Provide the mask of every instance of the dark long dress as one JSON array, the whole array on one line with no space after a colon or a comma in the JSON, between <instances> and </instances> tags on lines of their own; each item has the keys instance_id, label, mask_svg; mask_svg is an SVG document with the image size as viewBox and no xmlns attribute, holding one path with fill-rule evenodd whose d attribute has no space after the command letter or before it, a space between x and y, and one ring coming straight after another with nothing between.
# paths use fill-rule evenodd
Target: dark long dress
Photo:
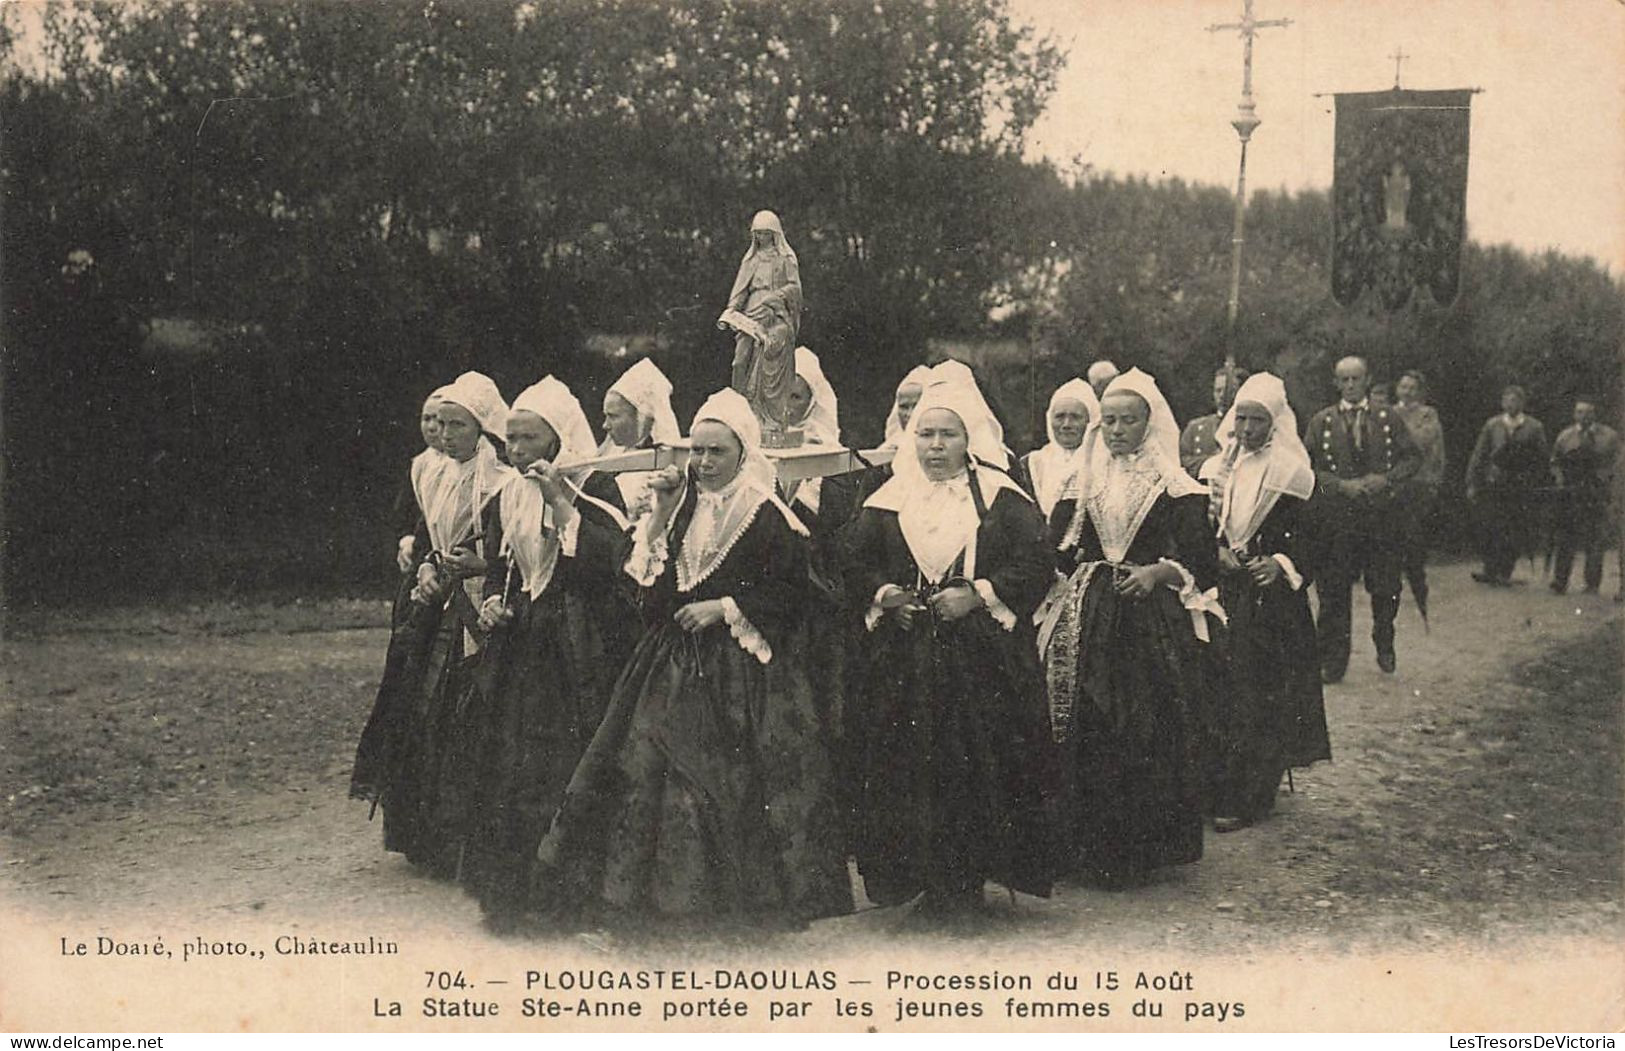
<instances>
[{"instance_id":1,"label":"dark long dress","mask_svg":"<svg viewBox=\"0 0 1625 1051\"><path fill-rule=\"evenodd\" d=\"M1119 596L1112 566L1103 564L1088 579L1074 638L1053 640L1047 659L1074 661L1076 692L1062 761L1068 787L1068 829L1081 876L1110 884L1135 877L1157 867L1196 861L1202 856L1206 679L1203 669L1208 659L1195 635L1190 614L1174 590L1160 586L1144 599ZM1183 565L1201 591L1216 584L1217 554L1202 495L1173 498L1165 490L1156 497L1124 555L1124 565L1151 565L1165 558ZM1058 552L1060 569L1076 583L1085 564L1105 560L1093 518L1083 521L1076 546ZM1051 538L1058 548L1077 508L1075 499L1059 500L1051 515Z\"/></svg>"},{"instance_id":2,"label":"dark long dress","mask_svg":"<svg viewBox=\"0 0 1625 1051\"><path fill-rule=\"evenodd\" d=\"M831 749L800 659L808 585L807 544L766 502L715 570L689 593L677 591L675 567L695 503L692 490L676 513L669 557L654 584L642 591L646 627L614 689L604 718L568 785L559 813L538 850L534 893L562 920L579 910L789 922L849 911L851 902L831 788ZM690 602L730 597L772 650L767 664L745 650L724 622L691 634L674 622L674 613Z\"/></svg>"},{"instance_id":3,"label":"dark long dress","mask_svg":"<svg viewBox=\"0 0 1625 1051\"><path fill-rule=\"evenodd\" d=\"M1054 782L1054 760L1031 619L1054 576L1043 541L1043 519L1029 500L1003 489L984 512L977 534L976 578L990 581L998 598L1016 617L1008 632L983 608L952 622L918 614L908 629L888 613L861 642L850 682L848 725L859 780L854 849L868 896L878 904L898 904L925 890L943 901L976 895L987 880L1043 897L1051 892L1055 855L1049 802ZM921 575L894 512L865 507L846 535L848 596L858 619L885 583L914 590ZM945 580L963 573L962 555Z\"/></svg>"},{"instance_id":4,"label":"dark long dress","mask_svg":"<svg viewBox=\"0 0 1625 1051\"><path fill-rule=\"evenodd\" d=\"M411 564L398 578L391 609L391 622L392 632L409 618L413 612L411 597L416 585L418 569L429 555L432 544L425 519L420 512L412 529L413 543Z\"/></svg>"},{"instance_id":5,"label":"dark long dress","mask_svg":"<svg viewBox=\"0 0 1625 1051\"><path fill-rule=\"evenodd\" d=\"M525 591L516 568L510 580L508 559L489 559L484 596L504 595L514 618L493 632L466 692L458 721L466 742L466 769L449 773L466 777L468 810L461 879L490 915L510 916L526 908L534 853L552 819L570 777L600 721L611 690L630 650L631 623L618 591L628 541L609 513L585 500L576 501L580 518L573 557L560 556L546 590L535 600ZM621 494L610 475L593 475L586 480L585 493L620 510ZM490 549L501 550L501 514L491 520Z\"/></svg>"},{"instance_id":6,"label":"dark long dress","mask_svg":"<svg viewBox=\"0 0 1625 1051\"><path fill-rule=\"evenodd\" d=\"M1271 812L1284 770L1331 758L1317 654L1314 624L1304 587L1294 590L1284 574L1275 584L1261 589L1245 569L1220 574L1220 600L1228 615L1226 688L1214 698L1218 709L1219 776L1212 809L1216 815L1254 821ZM1284 554L1302 575L1310 563L1301 526L1304 501L1282 494L1250 540L1242 559Z\"/></svg>"},{"instance_id":7,"label":"dark long dress","mask_svg":"<svg viewBox=\"0 0 1625 1051\"><path fill-rule=\"evenodd\" d=\"M438 611L420 612L411 600L418 572L431 547L426 524L420 513L413 531L413 560L408 569L399 575L391 608L390 635L380 689L359 742L350 785L350 797L377 802L391 779L389 770L394 750L392 745L399 729L395 723L406 715L407 706L395 703L402 695L399 682L414 651L425 644L423 636L432 633L431 621L438 621Z\"/></svg>"},{"instance_id":8,"label":"dark long dress","mask_svg":"<svg viewBox=\"0 0 1625 1051\"><path fill-rule=\"evenodd\" d=\"M426 527L420 523L415 542L416 560L398 589L383 675L373 707L358 744L350 788L350 797L368 800L383 812L383 846L439 877L455 876L458 862L456 795L446 796L446 770L455 742L455 710L469 671L465 655L465 619L455 607L436 604L426 606L409 600L419 566L432 546Z\"/></svg>"},{"instance_id":9,"label":"dark long dress","mask_svg":"<svg viewBox=\"0 0 1625 1051\"><path fill-rule=\"evenodd\" d=\"M853 516L857 483L850 477L831 476L821 482L818 511L814 512L798 500L791 508L810 531L808 611L805 621L807 644L804 666L816 671L814 695L838 756L844 727L850 645L852 640L845 608L845 595L840 537ZM843 800L847 797L848 778L837 777L837 789ZM843 814L849 807L842 803Z\"/></svg>"}]
</instances>

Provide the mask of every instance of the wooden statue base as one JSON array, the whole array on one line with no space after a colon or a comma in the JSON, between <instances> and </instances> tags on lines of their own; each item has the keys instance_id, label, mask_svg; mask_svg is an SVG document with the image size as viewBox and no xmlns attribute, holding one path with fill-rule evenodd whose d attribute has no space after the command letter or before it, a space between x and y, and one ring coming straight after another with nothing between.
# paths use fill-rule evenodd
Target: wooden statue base
<instances>
[{"instance_id":1,"label":"wooden statue base","mask_svg":"<svg viewBox=\"0 0 1625 1051\"><path fill-rule=\"evenodd\" d=\"M781 428L776 424L763 420L762 425L762 443L764 448L771 449L788 449L801 447L804 443L804 431L799 428Z\"/></svg>"}]
</instances>

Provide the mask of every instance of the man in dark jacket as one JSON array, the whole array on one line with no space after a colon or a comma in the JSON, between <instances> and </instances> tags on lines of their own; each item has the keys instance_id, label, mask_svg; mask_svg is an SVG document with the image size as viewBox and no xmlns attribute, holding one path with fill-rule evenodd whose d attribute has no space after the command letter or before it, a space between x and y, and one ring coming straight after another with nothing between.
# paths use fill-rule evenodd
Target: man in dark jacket
<instances>
[{"instance_id":1,"label":"man in dark jacket","mask_svg":"<svg viewBox=\"0 0 1625 1051\"><path fill-rule=\"evenodd\" d=\"M1216 409L1214 413L1191 420L1182 431L1179 442L1180 463L1190 475L1197 477L1203 464L1213 455L1220 451L1217 435L1218 426L1233 402L1239 386L1249 378L1249 371L1238 366L1233 369L1221 368L1214 374L1213 398Z\"/></svg>"},{"instance_id":2,"label":"man in dark jacket","mask_svg":"<svg viewBox=\"0 0 1625 1051\"><path fill-rule=\"evenodd\" d=\"M1518 555L1532 551L1534 513L1539 489L1544 485L1548 458L1547 437L1542 422L1524 413L1524 390L1516 384L1507 386L1502 393L1502 413L1485 421L1466 468L1466 496L1475 505L1481 524L1483 571L1472 574L1476 581L1498 586L1509 585Z\"/></svg>"},{"instance_id":3,"label":"man in dark jacket","mask_svg":"<svg viewBox=\"0 0 1625 1051\"><path fill-rule=\"evenodd\" d=\"M1371 602L1373 639L1380 669L1389 674L1396 669L1394 622L1399 606L1406 532L1403 509L1395 506L1396 488L1416 474L1421 456L1400 417L1389 408L1373 407L1368 400L1369 370L1364 358L1350 356L1338 361L1335 372L1340 401L1317 412L1306 426L1305 443L1316 472L1316 511L1313 520L1319 531L1316 582L1318 596L1317 637L1323 682L1334 683L1344 678L1350 653L1352 586L1362 577Z\"/></svg>"},{"instance_id":4,"label":"man in dark jacket","mask_svg":"<svg viewBox=\"0 0 1625 1051\"><path fill-rule=\"evenodd\" d=\"M1596 593L1600 587L1603 564L1603 551L1611 532L1607 511L1610 489L1619 454L1619 438L1614 429L1596 421L1596 399L1588 396L1576 399L1572 424L1561 432L1552 447L1552 473L1560 489L1556 520L1556 554L1551 589L1560 594L1566 592L1576 552L1584 551L1584 585L1586 593Z\"/></svg>"}]
</instances>

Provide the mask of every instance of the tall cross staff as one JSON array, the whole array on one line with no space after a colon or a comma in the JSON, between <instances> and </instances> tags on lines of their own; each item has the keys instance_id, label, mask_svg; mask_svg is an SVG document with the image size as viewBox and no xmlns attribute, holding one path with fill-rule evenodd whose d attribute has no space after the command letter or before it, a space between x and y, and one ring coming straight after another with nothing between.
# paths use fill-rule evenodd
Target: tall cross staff
<instances>
[{"instance_id":1,"label":"tall cross staff","mask_svg":"<svg viewBox=\"0 0 1625 1051\"><path fill-rule=\"evenodd\" d=\"M1251 135L1261 122L1257 115L1252 93L1252 62L1254 38L1262 28L1290 26L1291 19L1259 20L1253 15L1253 0L1245 0L1241 22L1207 26L1209 32L1236 30L1244 41L1244 54L1242 95L1236 115L1231 122L1240 140L1240 156L1232 244L1232 269L1227 314L1228 324L1232 337L1227 343L1225 365L1229 381L1234 382L1236 364L1233 333L1238 313L1242 250L1244 242L1245 184L1247 149Z\"/></svg>"},{"instance_id":2,"label":"tall cross staff","mask_svg":"<svg viewBox=\"0 0 1625 1051\"><path fill-rule=\"evenodd\" d=\"M1396 91L1401 89L1401 64L1404 59L1412 57L1403 52L1402 47L1396 46L1396 52L1387 57L1394 60L1396 64L1394 87Z\"/></svg>"}]
</instances>

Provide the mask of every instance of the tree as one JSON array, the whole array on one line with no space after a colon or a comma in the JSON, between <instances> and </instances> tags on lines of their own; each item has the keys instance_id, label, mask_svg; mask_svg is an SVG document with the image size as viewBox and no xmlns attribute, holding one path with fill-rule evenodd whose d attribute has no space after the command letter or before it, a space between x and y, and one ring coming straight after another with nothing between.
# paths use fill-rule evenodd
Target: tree
<instances>
[{"instance_id":1,"label":"tree","mask_svg":"<svg viewBox=\"0 0 1625 1051\"><path fill-rule=\"evenodd\" d=\"M550 370L572 378L590 405L606 369L580 355L586 332L663 332L686 399L722 383L727 352L712 326L757 207L780 210L802 256L811 301L805 334L830 360L886 373L936 326L974 329L991 278L1012 254L1013 208L1002 181L1019 172L1021 140L1051 91L1061 55L1012 20L1002 0L897 0L784 6L732 0L511 3L138 0L48 7L44 69L4 69L7 392L28 401L7 423L55 422L86 396L107 407L119 442L110 454L79 434L11 426L12 483L47 507L121 488L132 512L108 527L152 539L167 531L255 533L268 518L292 533L374 528L412 444L411 416L422 393L467 367L481 367L510 390ZM24 515L15 542L53 550L50 527ZM68 253L85 250L95 263L83 280L62 276ZM185 352L153 334L206 333Z\"/></svg>"}]
</instances>

